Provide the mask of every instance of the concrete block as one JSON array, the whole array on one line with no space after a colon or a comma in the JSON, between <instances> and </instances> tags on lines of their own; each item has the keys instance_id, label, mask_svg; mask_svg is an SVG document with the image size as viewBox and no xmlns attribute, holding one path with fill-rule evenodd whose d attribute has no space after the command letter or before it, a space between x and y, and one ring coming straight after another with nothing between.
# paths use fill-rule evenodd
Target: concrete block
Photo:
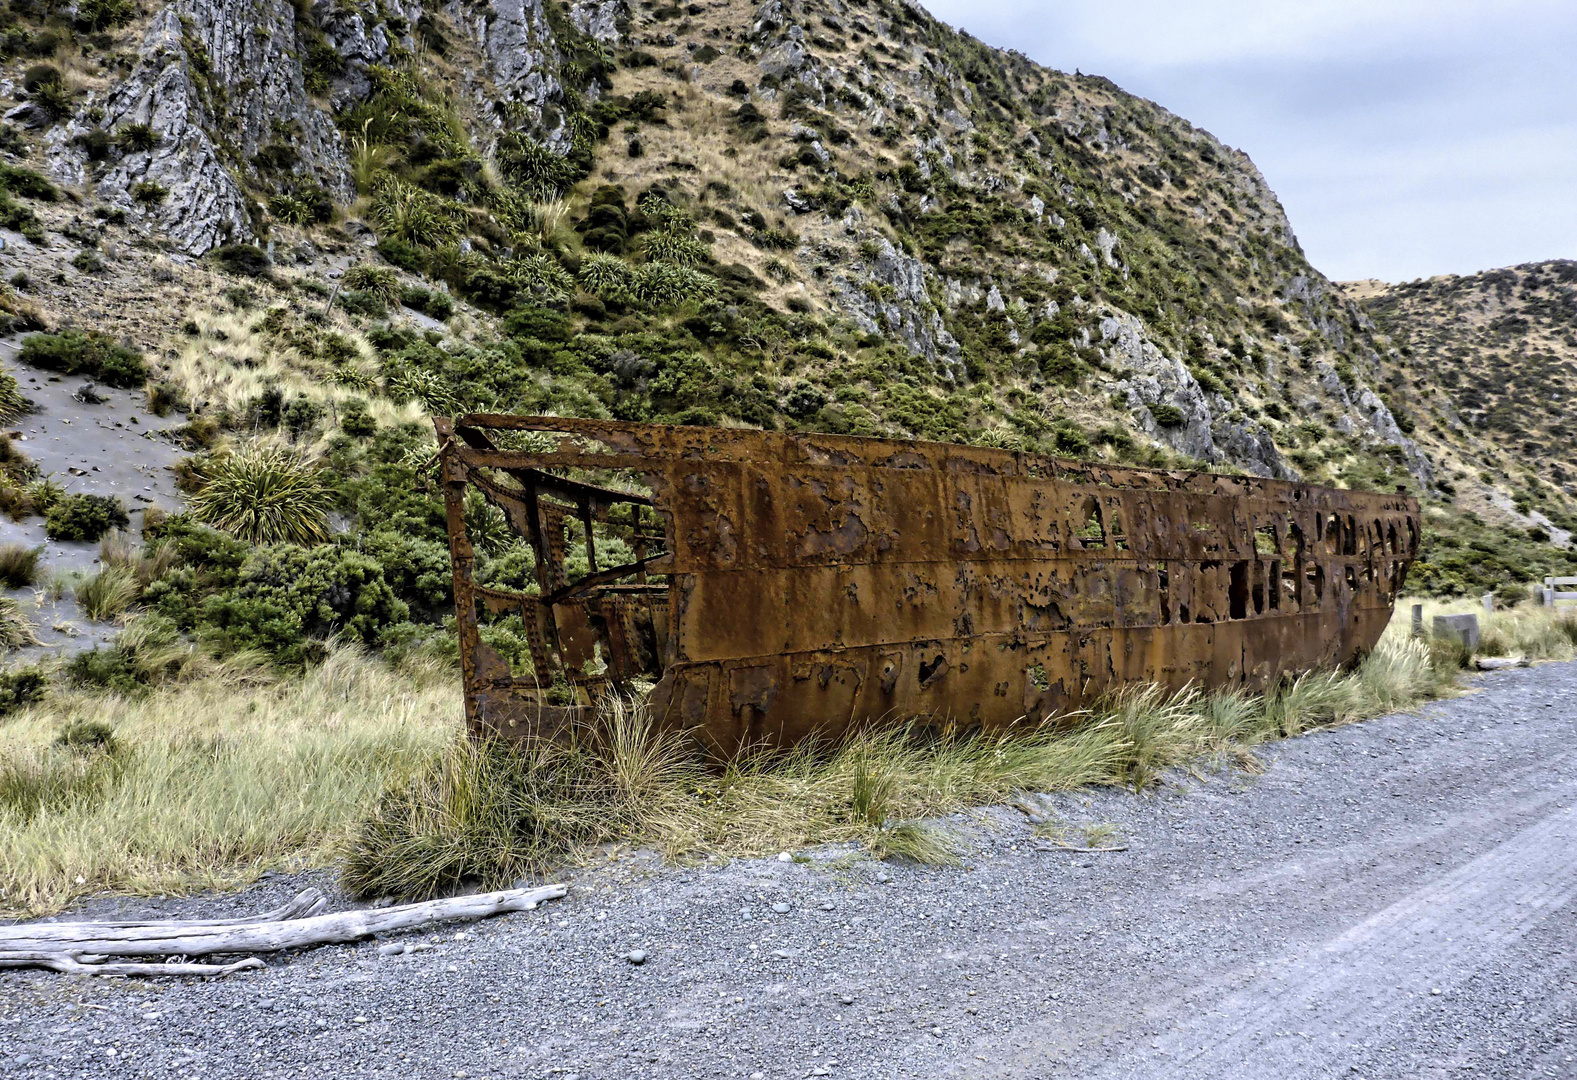
<instances>
[{"instance_id":1,"label":"concrete block","mask_svg":"<svg viewBox=\"0 0 1577 1080\"><path fill-rule=\"evenodd\" d=\"M1436 615L1433 621L1433 637L1459 641L1468 651L1476 651L1480 641L1479 617L1475 614L1464 614L1460 615Z\"/></svg>"}]
</instances>

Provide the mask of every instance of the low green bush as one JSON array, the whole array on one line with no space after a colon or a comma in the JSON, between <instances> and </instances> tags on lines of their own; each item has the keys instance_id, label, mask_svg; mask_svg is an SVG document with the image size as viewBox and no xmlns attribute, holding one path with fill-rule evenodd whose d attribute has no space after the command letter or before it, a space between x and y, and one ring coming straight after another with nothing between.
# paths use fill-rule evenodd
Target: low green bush
<instances>
[{"instance_id":1,"label":"low green bush","mask_svg":"<svg viewBox=\"0 0 1577 1080\"><path fill-rule=\"evenodd\" d=\"M411 608L394 594L377 559L338 544L308 548L290 544L277 544L257 549L244 563L233 587L205 598L198 611L198 636L226 650L259 649L282 663L301 663L310 657L315 643L336 634L367 644L377 643L382 630L407 620Z\"/></svg>"},{"instance_id":2,"label":"low green bush","mask_svg":"<svg viewBox=\"0 0 1577 1080\"><path fill-rule=\"evenodd\" d=\"M0 671L0 716L4 716L28 705L42 700L48 691L49 679L43 670L35 666Z\"/></svg>"},{"instance_id":3,"label":"low green bush","mask_svg":"<svg viewBox=\"0 0 1577 1080\"><path fill-rule=\"evenodd\" d=\"M130 389L140 387L148 377L147 367L139 353L117 342L107 335L94 331L69 330L53 334L36 334L25 339L17 359L24 364L69 375L86 375L111 386Z\"/></svg>"},{"instance_id":4,"label":"low green bush","mask_svg":"<svg viewBox=\"0 0 1577 1080\"><path fill-rule=\"evenodd\" d=\"M238 276L257 278L267 277L272 269L272 262L262 249L254 245L239 243L231 243L215 249L207 256L226 272Z\"/></svg>"},{"instance_id":5,"label":"low green bush","mask_svg":"<svg viewBox=\"0 0 1577 1080\"><path fill-rule=\"evenodd\" d=\"M48 179L29 169L17 166L0 165L0 188L18 196L54 203L59 197L59 191Z\"/></svg>"},{"instance_id":6,"label":"low green bush","mask_svg":"<svg viewBox=\"0 0 1577 1080\"><path fill-rule=\"evenodd\" d=\"M119 499L88 494L69 494L59 499L49 510L46 516L46 532L50 539L63 541L96 542L113 529L129 527L129 517Z\"/></svg>"},{"instance_id":7,"label":"low green bush","mask_svg":"<svg viewBox=\"0 0 1577 1080\"><path fill-rule=\"evenodd\" d=\"M1184 414L1181 409L1173 405L1162 403L1148 405L1149 411L1157 423L1163 427L1176 427L1181 425L1185 418Z\"/></svg>"}]
</instances>

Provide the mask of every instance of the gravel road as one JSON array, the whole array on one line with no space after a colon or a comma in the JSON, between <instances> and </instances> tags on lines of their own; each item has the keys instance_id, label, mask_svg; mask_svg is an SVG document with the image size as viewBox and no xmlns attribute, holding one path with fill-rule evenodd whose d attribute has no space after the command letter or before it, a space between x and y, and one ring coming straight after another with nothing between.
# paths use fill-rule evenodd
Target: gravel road
<instances>
[{"instance_id":1,"label":"gravel road","mask_svg":"<svg viewBox=\"0 0 1577 1080\"><path fill-rule=\"evenodd\" d=\"M1577 1078L1577 664L1552 664L1481 677L1478 692L1424 709L1271 747L1264 774L1178 775L1146 797L1106 791L1046 801L1062 823L1116 825L1126 851L1083 855L1038 844L1024 813L1006 808L954 820L974 846L965 868L941 871L853 860L835 850L801 861L766 860L676 869L639 853L572 877L569 896L533 912L396 939L434 948L385 958L374 941L272 959L267 970L207 983L96 981L36 972L0 974L0 1074L27 1076L733 1078L871 1077L1068 1078ZM265 909L304 884L278 877L240 896L94 905L92 912L141 911L198 916Z\"/></svg>"}]
</instances>

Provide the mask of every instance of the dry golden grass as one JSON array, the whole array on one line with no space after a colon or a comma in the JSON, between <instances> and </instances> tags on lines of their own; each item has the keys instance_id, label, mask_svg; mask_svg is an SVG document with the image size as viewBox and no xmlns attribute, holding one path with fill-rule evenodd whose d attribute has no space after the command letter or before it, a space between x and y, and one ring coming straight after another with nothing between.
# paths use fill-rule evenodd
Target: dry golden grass
<instances>
[{"instance_id":1,"label":"dry golden grass","mask_svg":"<svg viewBox=\"0 0 1577 1080\"><path fill-rule=\"evenodd\" d=\"M345 648L304 678L281 679L244 664L206 669L207 678L164 687L139 698L63 693L0 723L0 910L36 914L58 910L85 894L106 890L146 894L245 884L266 868L324 863L386 786L403 781L448 743L461 716L458 688L449 674L396 672L381 662ZM83 716L104 722L114 736L108 747L59 745L66 726Z\"/></svg>"}]
</instances>

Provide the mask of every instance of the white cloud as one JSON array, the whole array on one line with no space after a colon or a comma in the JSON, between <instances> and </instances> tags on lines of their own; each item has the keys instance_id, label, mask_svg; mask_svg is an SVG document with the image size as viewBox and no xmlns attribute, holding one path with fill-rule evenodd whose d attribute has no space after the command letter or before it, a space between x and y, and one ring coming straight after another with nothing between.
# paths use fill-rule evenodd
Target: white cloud
<instances>
[{"instance_id":1,"label":"white cloud","mask_svg":"<svg viewBox=\"0 0 1577 1080\"><path fill-rule=\"evenodd\" d=\"M1463 272L1549 257L1577 257L1577 186L1568 181L1577 162L1577 91L1569 61L1577 42L1577 5L1567 0L1307 0L1300 2L1093 0L1077 3L1036 0L933 0L932 13L992 44L1010 46L1049 66L1104 75L1131 92L1150 98L1250 154L1284 202L1312 262L1336 278L1378 276L1396 281L1441 272Z\"/></svg>"}]
</instances>

